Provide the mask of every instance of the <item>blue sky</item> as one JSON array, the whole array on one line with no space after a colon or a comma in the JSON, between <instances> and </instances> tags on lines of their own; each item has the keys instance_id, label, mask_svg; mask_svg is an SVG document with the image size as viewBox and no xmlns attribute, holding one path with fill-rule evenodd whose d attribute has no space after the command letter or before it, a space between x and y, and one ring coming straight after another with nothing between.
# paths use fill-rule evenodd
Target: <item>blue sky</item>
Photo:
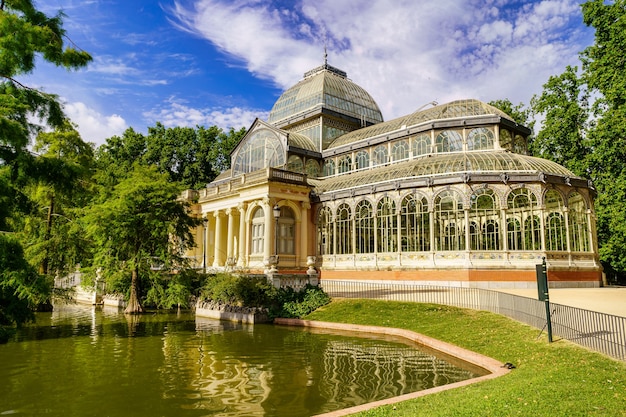
<instances>
[{"instance_id":1,"label":"blue sky","mask_svg":"<svg viewBox=\"0 0 626 417\"><path fill-rule=\"evenodd\" d=\"M70 118L77 124L84 140L99 144L131 127L142 133L159 121L168 126L217 125L225 129L249 127L256 116L265 120L279 94L300 80L304 72L322 63L326 44L329 63L346 71L349 78L366 89L377 102L386 121L410 113L430 101L444 102L468 97L486 101L508 98L514 103L529 103L532 96L540 93L549 76L562 73L567 65L579 65L578 53L593 42L593 31L582 23L579 0L518 1L512 0L181 0L50 0L35 2L48 15L63 9L67 34L76 45L92 54L94 61L84 70L69 72L41 62L33 74L20 78L27 84L60 95Z\"/></svg>"}]
</instances>

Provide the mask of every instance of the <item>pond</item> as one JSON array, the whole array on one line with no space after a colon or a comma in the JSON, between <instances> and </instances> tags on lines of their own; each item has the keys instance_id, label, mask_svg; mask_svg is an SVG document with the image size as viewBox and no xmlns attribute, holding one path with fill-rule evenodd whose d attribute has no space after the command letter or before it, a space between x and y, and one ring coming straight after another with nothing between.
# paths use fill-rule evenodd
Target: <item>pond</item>
<instances>
[{"instance_id":1,"label":"pond","mask_svg":"<svg viewBox=\"0 0 626 417\"><path fill-rule=\"evenodd\" d=\"M0 346L0 415L95 416L162 416L167 417L204 416L258 416L287 417L310 416L476 377L474 368L454 365L443 358L414 345L383 337L356 337L345 333L310 331L304 329L270 325L244 325L196 317L189 313L157 313L138 316L126 316L117 311L78 305L57 305L52 313L38 313L36 323L25 327L8 343Z\"/></svg>"}]
</instances>

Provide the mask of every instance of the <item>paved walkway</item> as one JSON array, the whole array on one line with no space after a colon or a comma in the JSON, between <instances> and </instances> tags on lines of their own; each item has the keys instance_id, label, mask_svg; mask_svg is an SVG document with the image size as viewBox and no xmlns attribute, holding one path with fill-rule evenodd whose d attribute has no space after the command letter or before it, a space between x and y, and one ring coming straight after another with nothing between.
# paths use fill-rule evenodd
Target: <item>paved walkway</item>
<instances>
[{"instance_id":1,"label":"paved walkway","mask_svg":"<svg viewBox=\"0 0 626 417\"><path fill-rule=\"evenodd\" d=\"M549 288L549 295L550 301L555 303L609 314L626 317L626 287L604 287L600 288ZM538 299L538 295L536 289L502 289L497 291Z\"/></svg>"}]
</instances>

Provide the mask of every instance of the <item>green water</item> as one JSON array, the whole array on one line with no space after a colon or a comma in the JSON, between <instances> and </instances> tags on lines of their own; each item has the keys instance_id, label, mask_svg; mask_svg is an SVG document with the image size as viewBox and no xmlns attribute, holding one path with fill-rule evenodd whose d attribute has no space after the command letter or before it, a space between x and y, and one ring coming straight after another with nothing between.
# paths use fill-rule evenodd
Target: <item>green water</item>
<instances>
[{"instance_id":1,"label":"green water","mask_svg":"<svg viewBox=\"0 0 626 417\"><path fill-rule=\"evenodd\" d=\"M54 313L38 313L36 324L25 327L8 343L0 346L0 415L37 416L172 416L257 416L288 417L309 416L467 379L476 376L469 368L463 369L399 341L379 338L358 338L344 334L315 332L274 325L243 325L198 318L188 314L152 314L129 318L117 311L76 305L56 306Z\"/></svg>"}]
</instances>

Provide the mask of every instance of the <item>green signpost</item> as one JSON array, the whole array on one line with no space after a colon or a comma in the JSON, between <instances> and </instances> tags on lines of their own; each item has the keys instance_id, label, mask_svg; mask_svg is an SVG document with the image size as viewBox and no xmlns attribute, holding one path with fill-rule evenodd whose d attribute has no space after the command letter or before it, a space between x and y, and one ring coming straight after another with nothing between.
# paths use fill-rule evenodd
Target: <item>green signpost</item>
<instances>
[{"instance_id":1,"label":"green signpost","mask_svg":"<svg viewBox=\"0 0 626 417\"><path fill-rule=\"evenodd\" d=\"M546 258L545 260L545 256L541 264L536 265L536 273L537 281L538 297L539 301L544 301L545 305L546 313L546 323L548 335L548 339L550 343L553 341L552 334L551 316L550 312L548 288L547 271Z\"/></svg>"}]
</instances>

